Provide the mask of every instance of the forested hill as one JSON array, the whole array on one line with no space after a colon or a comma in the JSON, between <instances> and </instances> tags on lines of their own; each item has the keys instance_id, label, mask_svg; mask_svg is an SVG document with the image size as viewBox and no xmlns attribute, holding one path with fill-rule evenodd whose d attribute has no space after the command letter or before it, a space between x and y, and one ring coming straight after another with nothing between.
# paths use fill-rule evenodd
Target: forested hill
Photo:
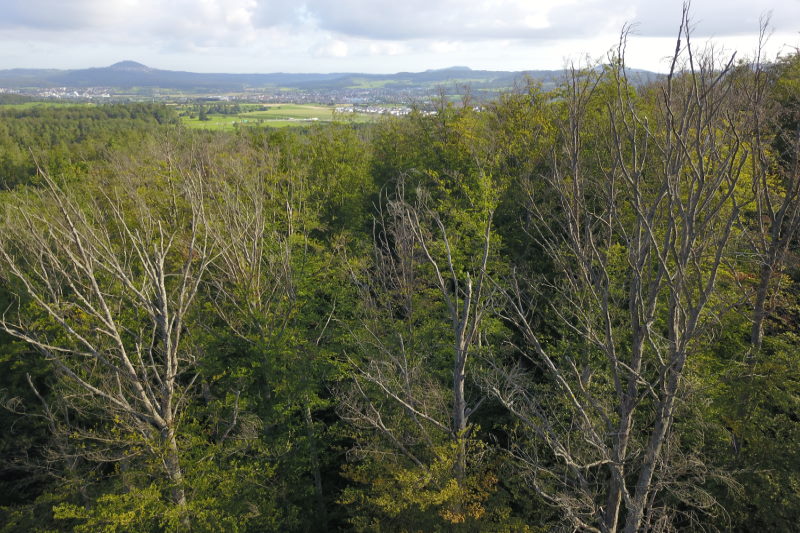
<instances>
[{"instance_id":1,"label":"forested hill","mask_svg":"<svg viewBox=\"0 0 800 533\"><path fill-rule=\"evenodd\" d=\"M731 63L691 49L684 31L671 77L635 85L618 59L612 66L571 71L554 90L532 82L482 104L438 98L434 107L363 124L341 117L296 128L186 129L167 105L0 105L0 532L429 532L456 533L797 531L800 514L800 53L771 64Z\"/></svg>"},{"instance_id":2,"label":"forested hill","mask_svg":"<svg viewBox=\"0 0 800 533\"><path fill-rule=\"evenodd\" d=\"M355 73L305 74L274 73L266 74L208 74L154 69L133 61L123 61L107 67L73 70L47 70L25 69L0 70L0 87L13 88L34 88L67 87L78 88L101 87L127 88L138 87L155 87L169 89L192 90L240 91L246 88L283 88L324 90L354 87L382 87L398 89L410 87L431 86L444 83L459 83L488 88L507 88L527 76L544 83L553 83L563 76L563 71L522 71L518 72L477 70L461 67L413 73L407 72L392 74L365 74ZM657 75L641 70L638 76L645 81L651 80Z\"/></svg>"}]
</instances>

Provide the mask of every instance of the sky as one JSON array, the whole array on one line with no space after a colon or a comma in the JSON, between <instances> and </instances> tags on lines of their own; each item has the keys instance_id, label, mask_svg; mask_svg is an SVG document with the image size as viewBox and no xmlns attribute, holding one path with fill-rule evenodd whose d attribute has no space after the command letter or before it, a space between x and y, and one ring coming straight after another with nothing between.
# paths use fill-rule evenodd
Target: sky
<instances>
[{"instance_id":1,"label":"sky","mask_svg":"<svg viewBox=\"0 0 800 533\"><path fill-rule=\"evenodd\" d=\"M662 72L667 70L681 16L681 0L0 0L0 68L54 68L67 69L106 66L122 60L134 60L153 68L201 72L257 73L280 72L354 72L389 73L466 66L474 69L509 70L560 69L568 62L602 58L616 43L624 24L634 24L626 55L629 66ZM695 43L712 45L718 50L751 57L757 47L760 19L770 16L771 36L765 49L768 56L791 53L800 47L800 0L694 0L691 9Z\"/></svg>"}]
</instances>

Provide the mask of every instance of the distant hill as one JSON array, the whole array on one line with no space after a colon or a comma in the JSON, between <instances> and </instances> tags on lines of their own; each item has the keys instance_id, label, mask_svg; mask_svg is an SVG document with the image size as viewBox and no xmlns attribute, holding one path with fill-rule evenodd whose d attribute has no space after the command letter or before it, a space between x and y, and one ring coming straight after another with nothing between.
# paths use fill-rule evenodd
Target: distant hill
<instances>
[{"instance_id":1,"label":"distant hill","mask_svg":"<svg viewBox=\"0 0 800 533\"><path fill-rule=\"evenodd\" d=\"M37 69L18 69L0 70L0 87L13 89L66 87L75 88L104 87L123 89L138 87L158 88L191 91L237 91L262 88L281 88L313 90L326 90L367 87L371 88L382 87L389 89L416 88L454 83L484 88L499 88L511 86L516 81L527 75L546 84L557 81L564 74L561 70L506 71L473 70L467 67L454 67L414 73L404 72L393 74L336 73L324 74L298 74L286 73L250 74L196 73L155 69L134 61L126 60L106 67L71 70ZM657 74L645 71L638 71L645 81L655 78Z\"/></svg>"}]
</instances>

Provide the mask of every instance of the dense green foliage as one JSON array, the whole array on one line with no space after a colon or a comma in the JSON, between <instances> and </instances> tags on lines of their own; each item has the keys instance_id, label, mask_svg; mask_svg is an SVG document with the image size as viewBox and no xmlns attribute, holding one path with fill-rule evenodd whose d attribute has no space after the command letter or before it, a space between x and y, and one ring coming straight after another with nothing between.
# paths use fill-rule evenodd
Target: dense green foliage
<instances>
[{"instance_id":1,"label":"dense green foliage","mask_svg":"<svg viewBox=\"0 0 800 533\"><path fill-rule=\"evenodd\" d=\"M792 56L774 65L720 66L681 71L650 86L632 87L621 65L573 72L560 88L547 93L532 84L477 110L467 101L368 125L333 123L301 130L248 128L233 132L185 130L167 107L144 105L0 108L0 265L4 332L0 340L0 425L0 531L415 531L684 530L790 531L800 522L800 340L797 335L800 282L796 228L800 223L797 132L800 103L800 57Z\"/></svg>"},{"instance_id":2,"label":"dense green foliage","mask_svg":"<svg viewBox=\"0 0 800 533\"><path fill-rule=\"evenodd\" d=\"M0 187L10 188L36 180L37 167L56 174L81 174L87 171L90 163L99 161L108 156L109 151L126 147L132 150L131 143L155 131L156 127L163 124L175 124L178 120L174 112L164 106L148 104L92 106L87 105L61 106L40 105L18 108L0 106Z\"/></svg>"}]
</instances>

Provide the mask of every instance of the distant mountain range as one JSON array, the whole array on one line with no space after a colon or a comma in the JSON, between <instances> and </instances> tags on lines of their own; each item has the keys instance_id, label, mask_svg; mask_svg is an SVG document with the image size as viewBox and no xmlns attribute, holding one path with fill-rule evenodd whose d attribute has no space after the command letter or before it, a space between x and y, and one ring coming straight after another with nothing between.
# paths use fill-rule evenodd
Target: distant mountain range
<instances>
[{"instance_id":1,"label":"distant mountain range","mask_svg":"<svg viewBox=\"0 0 800 533\"><path fill-rule=\"evenodd\" d=\"M107 67L72 70L38 69L18 69L0 70L0 88L14 89L67 87L72 88L106 87L120 89L143 87L205 92L216 91L238 91L263 88L285 88L299 90L329 90L354 88L385 89L392 90L429 87L444 84L462 84L480 88L498 88L509 87L526 75L545 84L554 83L562 77L562 70L503 71L473 70L467 67L455 67L414 73L406 72L391 74L338 73L322 74L300 74L284 73L250 74L200 73L154 69L133 61L123 61ZM653 79L659 75L646 71L635 71L642 82Z\"/></svg>"}]
</instances>

